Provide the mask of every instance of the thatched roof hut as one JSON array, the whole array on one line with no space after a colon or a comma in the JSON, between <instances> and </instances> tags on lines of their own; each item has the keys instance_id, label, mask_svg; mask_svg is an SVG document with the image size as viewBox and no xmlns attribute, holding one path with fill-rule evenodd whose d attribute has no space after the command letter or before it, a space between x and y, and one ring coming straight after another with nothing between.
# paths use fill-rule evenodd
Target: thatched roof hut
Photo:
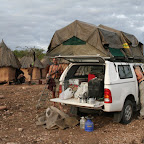
<instances>
[{"instance_id":1,"label":"thatched roof hut","mask_svg":"<svg viewBox=\"0 0 144 144\"><path fill-rule=\"evenodd\" d=\"M51 65L53 63L50 61L50 57L48 56L44 56L44 57L41 61L41 62L45 68L47 65Z\"/></svg>"},{"instance_id":2,"label":"thatched roof hut","mask_svg":"<svg viewBox=\"0 0 144 144\"><path fill-rule=\"evenodd\" d=\"M20 68L21 66L20 62L19 61L12 51L7 47L3 40L2 41L0 44L0 67L7 67Z\"/></svg>"},{"instance_id":3,"label":"thatched roof hut","mask_svg":"<svg viewBox=\"0 0 144 144\"><path fill-rule=\"evenodd\" d=\"M41 68L42 70L43 66L39 59L37 57L35 61L34 61L32 57L30 57L24 56L20 61L22 66L21 67L22 72L23 71L27 81L28 77L28 70L27 70L30 66L31 63L33 66L33 70L32 79L37 80L37 79L41 79L42 75Z\"/></svg>"},{"instance_id":4,"label":"thatched roof hut","mask_svg":"<svg viewBox=\"0 0 144 144\"><path fill-rule=\"evenodd\" d=\"M20 62L19 61L12 51L7 47L3 40L2 41L0 44L0 82L5 82L5 81L7 82L12 80L15 79L15 72L16 68L20 68L21 66Z\"/></svg>"},{"instance_id":5,"label":"thatched roof hut","mask_svg":"<svg viewBox=\"0 0 144 144\"><path fill-rule=\"evenodd\" d=\"M24 69L27 68L25 69L29 68L30 64L34 63L33 62L33 59L34 58L25 56L20 59L21 67L23 69Z\"/></svg>"}]
</instances>

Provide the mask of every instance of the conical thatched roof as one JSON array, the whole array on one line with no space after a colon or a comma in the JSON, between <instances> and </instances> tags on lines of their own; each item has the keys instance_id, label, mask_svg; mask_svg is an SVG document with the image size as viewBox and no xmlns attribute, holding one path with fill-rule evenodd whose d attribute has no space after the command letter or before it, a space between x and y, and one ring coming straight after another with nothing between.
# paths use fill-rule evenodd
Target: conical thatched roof
<instances>
[{"instance_id":1,"label":"conical thatched roof","mask_svg":"<svg viewBox=\"0 0 144 144\"><path fill-rule=\"evenodd\" d=\"M36 58L35 63L32 57L29 57L25 56L21 58L20 62L22 66L20 67L23 68L29 68L30 66L30 64L34 64L33 67L42 68L43 68L43 66L39 59Z\"/></svg>"},{"instance_id":2,"label":"conical thatched roof","mask_svg":"<svg viewBox=\"0 0 144 144\"><path fill-rule=\"evenodd\" d=\"M34 63L34 67L41 68L43 68L43 65L37 57Z\"/></svg>"},{"instance_id":3,"label":"conical thatched roof","mask_svg":"<svg viewBox=\"0 0 144 144\"><path fill-rule=\"evenodd\" d=\"M2 41L0 44L0 67L8 67L9 66L15 68L20 68L21 66L20 62L19 61L12 51L7 47L3 40Z\"/></svg>"},{"instance_id":4,"label":"conical thatched roof","mask_svg":"<svg viewBox=\"0 0 144 144\"><path fill-rule=\"evenodd\" d=\"M51 59L47 56L45 56L41 61L41 62L45 68L47 65L51 65L53 63L49 60Z\"/></svg>"},{"instance_id":5,"label":"conical thatched roof","mask_svg":"<svg viewBox=\"0 0 144 144\"><path fill-rule=\"evenodd\" d=\"M29 65L33 63L33 59L34 58L25 56L23 57L22 57L20 61L21 65L21 68L27 68L31 66Z\"/></svg>"}]
</instances>

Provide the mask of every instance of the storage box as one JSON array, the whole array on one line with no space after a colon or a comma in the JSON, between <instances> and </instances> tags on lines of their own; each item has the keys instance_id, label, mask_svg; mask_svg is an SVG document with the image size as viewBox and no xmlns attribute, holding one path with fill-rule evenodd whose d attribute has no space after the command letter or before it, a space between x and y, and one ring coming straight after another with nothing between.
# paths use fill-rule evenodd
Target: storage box
<instances>
[{"instance_id":1,"label":"storage box","mask_svg":"<svg viewBox=\"0 0 144 144\"><path fill-rule=\"evenodd\" d=\"M79 79L69 79L69 84L72 85L70 84L75 85L79 85Z\"/></svg>"}]
</instances>

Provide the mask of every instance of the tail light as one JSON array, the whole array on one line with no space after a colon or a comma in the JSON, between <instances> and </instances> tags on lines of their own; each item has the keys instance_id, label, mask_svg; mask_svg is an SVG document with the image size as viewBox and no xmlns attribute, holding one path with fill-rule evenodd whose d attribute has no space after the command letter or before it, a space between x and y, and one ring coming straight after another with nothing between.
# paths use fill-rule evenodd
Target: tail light
<instances>
[{"instance_id":1,"label":"tail light","mask_svg":"<svg viewBox=\"0 0 144 144\"><path fill-rule=\"evenodd\" d=\"M104 103L112 103L112 98L111 91L109 89L105 89L104 92Z\"/></svg>"},{"instance_id":2,"label":"tail light","mask_svg":"<svg viewBox=\"0 0 144 144\"><path fill-rule=\"evenodd\" d=\"M59 85L59 94L62 93L62 85Z\"/></svg>"}]
</instances>

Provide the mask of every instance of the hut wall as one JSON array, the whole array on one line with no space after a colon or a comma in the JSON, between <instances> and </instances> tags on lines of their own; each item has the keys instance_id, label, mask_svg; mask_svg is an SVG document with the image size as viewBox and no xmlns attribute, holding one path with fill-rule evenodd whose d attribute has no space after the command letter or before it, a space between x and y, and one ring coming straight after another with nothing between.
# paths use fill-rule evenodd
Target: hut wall
<instances>
[{"instance_id":1,"label":"hut wall","mask_svg":"<svg viewBox=\"0 0 144 144\"><path fill-rule=\"evenodd\" d=\"M28 69L26 67L25 69L23 68L20 69L24 72L24 75L26 79L27 82L29 77L28 74Z\"/></svg>"},{"instance_id":2,"label":"hut wall","mask_svg":"<svg viewBox=\"0 0 144 144\"><path fill-rule=\"evenodd\" d=\"M34 69L33 67L33 70L32 79L35 80L41 79L41 73L40 69L35 67Z\"/></svg>"},{"instance_id":3,"label":"hut wall","mask_svg":"<svg viewBox=\"0 0 144 144\"><path fill-rule=\"evenodd\" d=\"M41 73L39 68L33 68L32 79L35 80L41 79ZM28 73L28 69L21 69L24 73L25 78L26 76L26 81L28 81L29 77Z\"/></svg>"},{"instance_id":4,"label":"hut wall","mask_svg":"<svg viewBox=\"0 0 144 144\"><path fill-rule=\"evenodd\" d=\"M11 81L15 79L15 73L16 69L11 67L3 67L1 68L0 69L0 82L6 82Z\"/></svg>"},{"instance_id":5,"label":"hut wall","mask_svg":"<svg viewBox=\"0 0 144 144\"><path fill-rule=\"evenodd\" d=\"M47 71L46 68L43 68L42 71L42 78L45 79L46 77L47 72L45 71Z\"/></svg>"}]
</instances>

